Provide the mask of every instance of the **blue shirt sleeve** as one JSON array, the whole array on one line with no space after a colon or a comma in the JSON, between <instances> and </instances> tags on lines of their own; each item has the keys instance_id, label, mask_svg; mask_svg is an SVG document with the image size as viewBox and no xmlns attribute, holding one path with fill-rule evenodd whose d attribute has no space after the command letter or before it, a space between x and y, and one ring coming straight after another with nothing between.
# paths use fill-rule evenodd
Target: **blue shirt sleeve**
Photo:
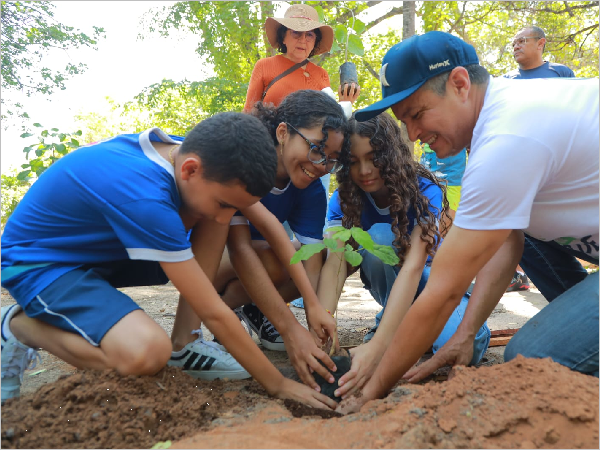
<instances>
[{"instance_id":1,"label":"blue shirt sleeve","mask_svg":"<svg viewBox=\"0 0 600 450\"><path fill-rule=\"evenodd\" d=\"M337 189L336 189L330 198L327 216L327 227L340 226L342 225L342 221L343 215L339 199L339 193Z\"/></svg>"}]
</instances>

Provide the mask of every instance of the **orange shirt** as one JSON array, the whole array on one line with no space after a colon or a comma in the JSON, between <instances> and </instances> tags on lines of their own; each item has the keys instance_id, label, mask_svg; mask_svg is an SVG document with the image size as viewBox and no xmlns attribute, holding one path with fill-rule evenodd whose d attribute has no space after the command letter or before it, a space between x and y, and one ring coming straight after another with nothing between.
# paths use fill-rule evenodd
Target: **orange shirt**
<instances>
[{"instance_id":1,"label":"orange shirt","mask_svg":"<svg viewBox=\"0 0 600 450\"><path fill-rule=\"evenodd\" d=\"M328 74L325 70L309 61L305 70L299 68L274 83L269 89L263 101L278 106L286 96L292 92L305 89L320 90L326 87L330 87L330 82ZM247 93L244 109L245 112L249 111L257 101L260 101L265 88L274 78L294 65L295 63L282 55L275 56L261 59L256 63L252 73ZM310 76L305 76L306 71Z\"/></svg>"}]
</instances>

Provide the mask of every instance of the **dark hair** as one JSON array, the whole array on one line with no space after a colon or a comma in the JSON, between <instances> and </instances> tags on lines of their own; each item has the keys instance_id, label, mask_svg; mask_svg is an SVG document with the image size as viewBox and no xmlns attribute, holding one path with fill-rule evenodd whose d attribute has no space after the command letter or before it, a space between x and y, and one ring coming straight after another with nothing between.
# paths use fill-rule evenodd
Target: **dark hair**
<instances>
[{"instance_id":1,"label":"dark hair","mask_svg":"<svg viewBox=\"0 0 600 450\"><path fill-rule=\"evenodd\" d=\"M426 178L439 187L444 195L440 216L448 210L449 206L445 194L446 188L439 179L423 166L414 161L412 153L402 138L400 129L396 121L388 113L382 113L366 122L358 122L353 118L349 119L352 133L369 139L374 152L373 163L389 191L390 203L390 214L392 218L392 230L396 237L392 245L398 249L399 265L403 264L407 252L410 247L410 237L408 233L408 211L412 207L416 214L417 223L421 228L421 239L427 243L426 250L429 255L433 255L440 241L441 233L438 229L436 216L431 212L429 199L420 191L418 177ZM344 227L361 226L361 218L363 206L363 191L352 180L350 174L350 152L342 154L343 169L337 173L338 189L343 216L342 222Z\"/></svg>"},{"instance_id":2,"label":"dark hair","mask_svg":"<svg viewBox=\"0 0 600 450\"><path fill-rule=\"evenodd\" d=\"M201 158L203 167L203 177L208 180L224 184L238 182L245 186L247 192L253 196L262 197L268 194L275 184L277 164L277 156L273 142L261 121L256 118L243 113L231 112L222 112L204 120L195 126L185 138L180 148L182 154L193 153Z\"/></svg>"},{"instance_id":3,"label":"dark hair","mask_svg":"<svg viewBox=\"0 0 600 450\"><path fill-rule=\"evenodd\" d=\"M440 96L445 96L446 90L446 84L449 78L451 70L435 76L424 83L421 89L430 90ZM464 66L468 73L470 81L474 85L485 85L488 83L490 74L484 67L478 64L471 64L473 65Z\"/></svg>"},{"instance_id":4,"label":"dark hair","mask_svg":"<svg viewBox=\"0 0 600 450\"><path fill-rule=\"evenodd\" d=\"M287 32L288 28L282 25L277 29L276 38L279 52L283 53L283 54L287 53L287 47L284 43L285 36ZM316 35L315 44L313 49L308 57L310 58L315 55L319 48L322 38L322 34L320 29L317 28L309 31L314 31Z\"/></svg>"},{"instance_id":5,"label":"dark hair","mask_svg":"<svg viewBox=\"0 0 600 450\"><path fill-rule=\"evenodd\" d=\"M532 32L534 36L540 39L546 37L545 33L543 29L537 26L532 25L528 25L519 30L522 31L528 29L532 30ZM545 48L545 42L542 50L542 54L544 52Z\"/></svg>"},{"instance_id":6,"label":"dark hair","mask_svg":"<svg viewBox=\"0 0 600 450\"><path fill-rule=\"evenodd\" d=\"M276 130L280 123L285 122L297 128L311 128L320 125L324 137L320 143L324 145L328 137L328 130L334 130L342 132L344 136L342 152L349 151L349 133L348 122L340 105L324 92L312 90L300 90L287 95L278 107L260 102L256 103L250 113L261 120L263 124L267 127L275 145L278 145ZM288 132L292 135L297 134L292 128L288 128Z\"/></svg>"}]
</instances>

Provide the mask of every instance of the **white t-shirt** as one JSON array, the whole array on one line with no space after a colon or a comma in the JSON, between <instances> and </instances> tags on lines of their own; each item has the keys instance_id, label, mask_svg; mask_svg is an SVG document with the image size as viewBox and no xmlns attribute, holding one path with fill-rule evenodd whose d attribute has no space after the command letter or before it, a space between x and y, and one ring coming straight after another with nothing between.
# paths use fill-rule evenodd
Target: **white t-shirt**
<instances>
[{"instance_id":1,"label":"white t-shirt","mask_svg":"<svg viewBox=\"0 0 600 450\"><path fill-rule=\"evenodd\" d=\"M599 79L542 79L520 80L498 78L490 80L483 106L474 130L469 161L463 178L461 201L454 223L461 228L474 230L519 229L540 240L553 240L598 259L599 226Z\"/></svg>"}]
</instances>

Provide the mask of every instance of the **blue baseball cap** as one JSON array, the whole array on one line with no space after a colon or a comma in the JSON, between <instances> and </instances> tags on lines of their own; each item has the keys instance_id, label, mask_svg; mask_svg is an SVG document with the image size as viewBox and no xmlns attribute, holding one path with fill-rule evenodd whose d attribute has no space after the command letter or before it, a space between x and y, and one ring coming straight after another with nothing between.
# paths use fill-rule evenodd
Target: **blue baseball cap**
<instances>
[{"instance_id":1,"label":"blue baseball cap","mask_svg":"<svg viewBox=\"0 0 600 450\"><path fill-rule=\"evenodd\" d=\"M437 75L449 71L459 66L465 66L480 63L473 46L448 33L436 31L432 31L421 35L415 35L391 47L383 58L380 73L383 99L367 107L355 112L355 119L361 122L371 119L395 104L410 96L428 80Z\"/></svg>"}]
</instances>

